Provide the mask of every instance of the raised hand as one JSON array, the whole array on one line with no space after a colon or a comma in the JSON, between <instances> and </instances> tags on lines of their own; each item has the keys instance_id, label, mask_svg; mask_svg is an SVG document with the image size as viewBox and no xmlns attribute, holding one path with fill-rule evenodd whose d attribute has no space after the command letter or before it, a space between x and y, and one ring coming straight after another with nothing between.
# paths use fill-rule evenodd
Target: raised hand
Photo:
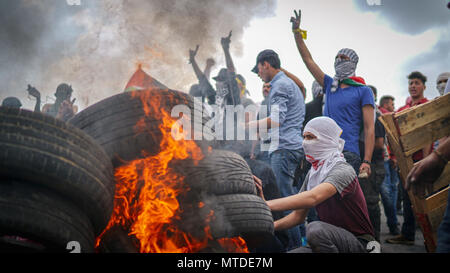
<instances>
[{"instance_id":1,"label":"raised hand","mask_svg":"<svg viewBox=\"0 0 450 273\"><path fill-rule=\"evenodd\" d=\"M295 17L291 17L290 21L292 24L292 29L294 30L299 28L300 27L301 15L301 10L298 11L298 14L296 10L294 10Z\"/></svg>"},{"instance_id":2,"label":"raised hand","mask_svg":"<svg viewBox=\"0 0 450 273\"><path fill-rule=\"evenodd\" d=\"M212 58L208 58L206 61L206 65L209 67L213 67L215 64L215 60Z\"/></svg>"},{"instance_id":3,"label":"raised hand","mask_svg":"<svg viewBox=\"0 0 450 273\"><path fill-rule=\"evenodd\" d=\"M192 63L194 60L199 48L199 45L196 45L196 49L194 50L190 49L189 52L189 63Z\"/></svg>"},{"instance_id":4,"label":"raised hand","mask_svg":"<svg viewBox=\"0 0 450 273\"><path fill-rule=\"evenodd\" d=\"M28 85L27 92L28 90L29 95L30 95L36 98L40 98L41 94L40 93L36 88L31 86L32 85Z\"/></svg>"},{"instance_id":5,"label":"raised hand","mask_svg":"<svg viewBox=\"0 0 450 273\"><path fill-rule=\"evenodd\" d=\"M223 48L225 49L229 49L229 46L231 42L232 31L230 31L229 35L226 37L221 38L221 43Z\"/></svg>"}]
</instances>

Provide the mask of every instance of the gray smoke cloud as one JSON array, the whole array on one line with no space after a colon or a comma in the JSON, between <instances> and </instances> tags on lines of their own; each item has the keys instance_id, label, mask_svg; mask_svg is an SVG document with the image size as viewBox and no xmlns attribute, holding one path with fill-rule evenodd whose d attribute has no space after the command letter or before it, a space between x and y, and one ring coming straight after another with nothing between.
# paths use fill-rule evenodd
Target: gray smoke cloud
<instances>
[{"instance_id":1,"label":"gray smoke cloud","mask_svg":"<svg viewBox=\"0 0 450 273\"><path fill-rule=\"evenodd\" d=\"M450 30L450 9L447 8L448 0L435 0L431 1L415 0L380 0L381 6L369 5L367 0L354 0L355 6L362 11L378 13L379 18L388 23L391 28L397 31L413 35L418 35L431 29L438 31L439 35L439 39L430 51L419 54L407 61L403 66L403 72L406 81L406 76L411 72L417 70L425 74L428 78L427 86L428 86L425 96L431 98L438 95L436 88L436 78L441 72L450 71ZM408 94L405 87L405 95Z\"/></svg>"},{"instance_id":2,"label":"gray smoke cloud","mask_svg":"<svg viewBox=\"0 0 450 273\"><path fill-rule=\"evenodd\" d=\"M203 68L205 60L210 57L215 58L218 66L224 63L219 39L228 35L229 31L233 31L231 50L232 55L236 57L242 54L242 32L254 17L273 16L276 4L275 0L222 1L218 0L120 0L88 1L80 0L81 6L69 6L66 1L44 0L40 1L24 0L3 0L0 5L0 38L1 42L0 59L2 65L0 69L0 100L8 96L18 96L26 108L32 108L34 103L27 98L26 87L29 83L41 91L44 102L50 102L58 84L64 82L71 84L74 89L73 96L77 98L77 104L83 108L111 95L121 92L138 65L142 64L144 70L172 89L187 91L190 85L197 81L188 60L188 50L199 44L200 48L197 58L199 65Z\"/></svg>"}]
</instances>

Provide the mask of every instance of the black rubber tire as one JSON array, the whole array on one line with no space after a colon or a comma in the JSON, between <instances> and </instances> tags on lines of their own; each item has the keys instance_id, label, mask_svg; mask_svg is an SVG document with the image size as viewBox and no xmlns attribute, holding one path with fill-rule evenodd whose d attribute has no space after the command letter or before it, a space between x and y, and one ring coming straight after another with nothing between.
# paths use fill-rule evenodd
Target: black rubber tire
<instances>
[{"instance_id":1,"label":"black rubber tire","mask_svg":"<svg viewBox=\"0 0 450 273\"><path fill-rule=\"evenodd\" d=\"M252 173L246 161L239 155L233 152L224 150L213 150L207 153L203 159L197 165L185 166L182 168L177 168L177 172L185 176L184 182L191 187L192 190L203 191L209 194L222 195L243 193L256 195L257 193L256 187L254 183Z\"/></svg>"},{"instance_id":2,"label":"black rubber tire","mask_svg":"<svg viewBox=\"0 0 450 273\"><path fill-rule=\"evenodd\" d=\"M110 97L91 106L82 111L72 118L68 122L81 129L91 136L103 147L113 163L115 167L122 165L124 161L128 161L147 156L157 154L160 149L160 143L162 135L159 127L161 123L159 116L162 108L170 114L172 109L176 105L186 105L192 113L202 114L203 107L200 103L195 106L193 98L189 95L178 91L158 89L152 89L150 90L136 91L123 93ZM201 119L191 118L192 140L196 129L200 129L206 133L208 139L213 139L213 134L208 132L212 132L211 129L203 130L203 128L210 119L201 115ZM159 102L158 113L151 107L146 115L143 103L140 98L142 96L151 98L152 102ZM144 132L138 132L136 129L136 124L143 119L146 127ZM195 142L204 150L210 145L210 141L200 140Z\"/></svg>"},{"instance_id":3,"label":"black rubber tire","mask_svg":"<svg viewBox=\"0 0 450 273\"><path fill-rule=\"evenodd\" d=\"M0 180L0 236L6 235L23 237L45 246L44 252L67 252L66 247L68 242L73 241L79 242L81 252L94 252L95 239L92 226L89 219L78 207L51 191L41 187L14 181Z\"/></svg>"},{"instance_id":4,"label":"black rubber tire","mask_svg":"<svg viewBox=\"0 0 450 273\"><path fill-rule=\"evenodd\" d=\"M248 238L268 234L272 235L274 232L274 227L272 215L270 210L266 203L259 196L246 194L232 194L230 195L224 195L213 197L206 203L213 204L214 216L215 216L211 223L211 230L213 238L227 238L239 236L247 237Z\"/></svg>"},{"instance_id":5,"label":"black rubber tire","mask_svg":"<svg viewBox=\"0 0 450 273\"><path fill-rule=\"evenodd\" d=\"M0 179L10 179L43 186L70 200L86 213L91 220L94 227L95 234L98 235L107 225L113 208L115 185L113 174L112 164L103 150L93 139L77 128L48 116L24 110L0 108Z\"/></svg>"}]
</instances>

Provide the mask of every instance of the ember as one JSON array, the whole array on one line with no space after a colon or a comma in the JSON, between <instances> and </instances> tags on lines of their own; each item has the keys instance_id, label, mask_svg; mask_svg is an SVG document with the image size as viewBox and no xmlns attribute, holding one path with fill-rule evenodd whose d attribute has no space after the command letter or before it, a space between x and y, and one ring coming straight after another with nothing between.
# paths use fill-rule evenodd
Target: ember
<instances>
[{"instance_id":1,"label":"ember","mask_svg":"<svg viewBox=\"0 0 450 273\"><path fill-rule=\"evenodd\" d=\"M129 236L135 236L139 241L139 251L143 253L178 253L197 252L207 247L209 242L213 240L210 230L209 223L214 216L212 209L199 227L203 228L203 232L196 232L195 236L187 232L181 227L183 210L180 205L180 198L191 190L183 181L184 177L176 173L170 166L171 161L190 159L196 164L203 158L202 151L194 141L184 140L183 135L183 130L169 114L160 107L161 100L151 92L132 91L132 97L141 100L145 114L135 127L136 131L140 133L145 129L145 121L152 112L152 118L160 121L160 130L162 134L162 139L160 143L160 152L153 156L148 156L142 159L137 159L115 169L116 186L115 201L113 214L107 227L97 241L98 246L104 233L113 226L119 225L129 231ZM248 252L245 242L242 238L218 239L219 244L227 251L236 252ZM198 209L208 209L203 201L193 205ZM151 112L150 109L159 109Z\"/></svg>"}]
</instances>

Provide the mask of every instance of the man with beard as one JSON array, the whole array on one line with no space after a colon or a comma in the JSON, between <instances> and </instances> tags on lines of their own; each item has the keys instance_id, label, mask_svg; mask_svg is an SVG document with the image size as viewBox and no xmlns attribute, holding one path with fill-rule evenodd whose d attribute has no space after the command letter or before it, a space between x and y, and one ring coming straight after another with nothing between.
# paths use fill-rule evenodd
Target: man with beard
<instances>
[{"instance_id":1,"label":"man with beard","mask_svg":"<svg viewBox=\"0 0 450 273\"><path fill-rule=\"evenodd\" d=\"M347 48L342 49L337 53L334 64L336 74L333 78L325 74L314 61L305 43L301 34L300 25L301 13L295 12L295 17L291 17L292 27L296 43L302 59L308 69L315 79L324 90L325 98L324 115L333 119L343 130L342 137L345 141L345 145L343 153L347 161L355 170L357 174L362 173L370 175L371 171L371 160L375 142L374 115L375 104L374 99L371 89L365 85L363 79L359 77L355 77L355 71L359 58L354 50ZM359 137L362 130L364 134L364 157L361 164L359 144Z\"/></svg>"}]
</instances>

